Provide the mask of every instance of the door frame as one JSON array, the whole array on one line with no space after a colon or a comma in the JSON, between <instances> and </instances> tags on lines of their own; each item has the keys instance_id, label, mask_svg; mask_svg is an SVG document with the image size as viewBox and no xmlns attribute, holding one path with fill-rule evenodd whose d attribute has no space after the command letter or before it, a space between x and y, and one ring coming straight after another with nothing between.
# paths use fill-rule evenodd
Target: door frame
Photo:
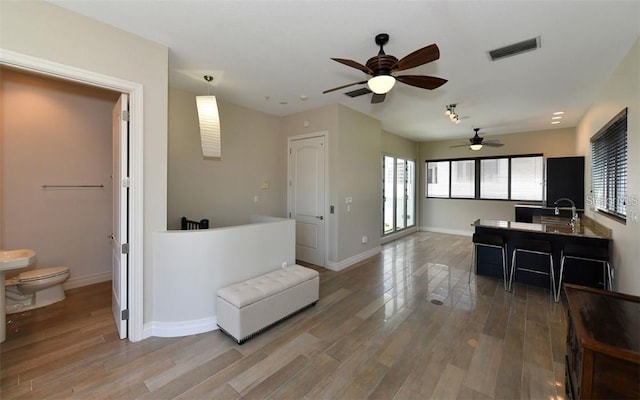
<instances>
[{"instance_id":1,"label":"door frame","mask_svg":"<svg viewBox=\"0 0 640 400\"><path fill-rule=\"evenodd\" d=\"M329 248L330 250L329 235L330 227L334 226L333 219L334 214L329 213L330 204L329 199L329 164L328 159L329 151L328 130L290 136L287 139L287 147L286 151L287 157L287 202L286 215L289 216L292 208L289 182L291 181L289 149L291 148L291 142L297 140L301 140L318 137L322 137L324 140L324 189L324 213L325 217L324 242L324 261L322 267L326 267L329 259Z\"/></svg>"},{"instance_id":2,"label":"door frame","mask_svg":"<svg viewBox=\"0 0 640 400\"><path fill-rule=\"evenodd\" d=\"M129 142L129 153L130 167L129 171L130 185L128 208L129 212L129 242L130 246L128 282L129 302L129 328L128 339L133 342L144 340L143 312L144 308L143 299L144 279L143 256L144 252L143 219L144 204L143 199L144 178L143 171L143 85L138 83L38 58L0 48L0 65L4 65L57 78L128 94L130 115L129 128L130 137Z\"/></svg>"}]
</instances>

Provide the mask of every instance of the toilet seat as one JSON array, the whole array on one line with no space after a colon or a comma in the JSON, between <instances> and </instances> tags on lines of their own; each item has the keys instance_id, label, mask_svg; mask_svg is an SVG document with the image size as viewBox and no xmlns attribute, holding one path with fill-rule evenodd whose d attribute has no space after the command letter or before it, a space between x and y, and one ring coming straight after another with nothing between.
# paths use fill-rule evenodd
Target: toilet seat
<instances>
[{"instance_id":1,"label":"toilet seat","mask_svg":"<svg viewBox=\"0 0 640 400\"><path fill-rule=\"evenodd\" d=\"M20 273L18 276L19 283L30 282L54 277L66 274L70 271L68 267L47 267L49 268L36 269Z\"/></svg>"}]
</instances>

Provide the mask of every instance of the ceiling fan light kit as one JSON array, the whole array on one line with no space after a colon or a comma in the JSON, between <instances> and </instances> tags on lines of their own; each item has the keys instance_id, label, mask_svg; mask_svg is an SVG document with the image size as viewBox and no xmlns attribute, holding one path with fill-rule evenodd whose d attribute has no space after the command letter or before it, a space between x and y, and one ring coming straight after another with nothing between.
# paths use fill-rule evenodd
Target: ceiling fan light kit
<instances>
[{"instance_id":1,"label":"ceiling fan light kit","mask_svg":"<svg viewBox=\"0 0 640 400\"><path fill-rule=\"evenodd\" d=\"M392 73L409 69L437 60L440 55L438 47L434 44L421 48L398 60L395 56L385 54L383 47L389 40L389 34L381 33L375 36L375 42L380 48L378 55L370 58L365 65L349 59L337 58L332 58L332 60L359 70L370 76L369 79L344 85L323 91L324 94L352 86L366 83L369 90L365 91L355 91L347 93L350 97L354 97L373 92L371 100L372 104L383 102L388 92L392 89L397 81L412 86L424 89L432 90L443 85L448 80L436 77L420 75L392 75Z\"/></svg>"},{"instance_id":2,"label":"ceiling fan light kit","mask_svg":"<svg viewBox=\"0 0 640 400\"><path fill-rule=\"evenodd\" d=\"M368 80L367 85L370 90L374 93L379 94L386 94L392 89L396 82L396 80L393 76L389 75L380 75L372 77Z\"/></svg>"}]
</instances>

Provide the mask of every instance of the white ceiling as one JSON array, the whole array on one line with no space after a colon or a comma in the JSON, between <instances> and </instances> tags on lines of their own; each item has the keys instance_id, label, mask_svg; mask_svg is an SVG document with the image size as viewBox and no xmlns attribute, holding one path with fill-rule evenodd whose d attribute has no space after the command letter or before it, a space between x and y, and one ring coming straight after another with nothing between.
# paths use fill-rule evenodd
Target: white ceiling
<instances>
[{"instance_id":1,"label":"white ceiling","mask_svg":"<svg viewBox=\"0 0 640 400\"><path fill-rule=\"evenodd\" d=\"M211 90L221 100L275 115L283 116L333 103L339 103L379 119L384 129L415 140L428 140L471 137L474 127L482 128L481 133L494 134L574 127L611 74L640 34L640 0L622 1L479 1L268 1L174 1L52 0L55 4L133 33L169 47L170 86L205 95L208 87L202 77L206 73L215 77ZM379 52L373 38L383 31L391 36L385 52L400 58L419 48L436 42L440 50L441 59L402 73L431 75L447 79L448 83L432 91L397 83L382 104L370 104L370 95L353 98L345 96L344 92L357 87L322 95L323 90L365 79L363 72L329 60L333 57L352 59L362 64ZM537 36L541 38L541 49L494 62L489 60L487 51ZM445 105L457 102L457 112L464 120L456 126L444 115ZM552 112L565 111L561 125L550 125Z\"/></svg>"}]
</instances>

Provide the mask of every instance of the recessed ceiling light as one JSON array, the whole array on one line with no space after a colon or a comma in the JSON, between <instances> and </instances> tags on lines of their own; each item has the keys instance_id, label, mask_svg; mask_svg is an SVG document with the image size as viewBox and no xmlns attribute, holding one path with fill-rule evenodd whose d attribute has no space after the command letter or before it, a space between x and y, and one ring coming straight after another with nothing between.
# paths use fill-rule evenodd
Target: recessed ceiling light
<instances>
[{"instance_id":1,"label":"recessed ceiling light","mask_svg":"<svg viewBox=\"0 0 640 400\"><path fill-rule=\"evenodd\" d=\"M553 115L560 115L564 114L564 111L556 111L558 112L554 112Z\"/></svg>"},{"instance_id":2,"label":"recessed ceiling light","mask_svg":"<svg viewBox=\"0 0 640 400\"><path fill-rule=\"evenodd\" d=\"M561 122L559 121L552 121L551 124L558 124Z\"/></svg>"},{"instance_id":3,"label":"recessed ceiling light","mask_svg":"<svg viewBox=\"0 0 640 400\"><path fill-rule=\"evenodd\" d=\"M556 116L552 117L553 120L557 120L562 118L562 116Z\"/></svg>"}]
</instances>

